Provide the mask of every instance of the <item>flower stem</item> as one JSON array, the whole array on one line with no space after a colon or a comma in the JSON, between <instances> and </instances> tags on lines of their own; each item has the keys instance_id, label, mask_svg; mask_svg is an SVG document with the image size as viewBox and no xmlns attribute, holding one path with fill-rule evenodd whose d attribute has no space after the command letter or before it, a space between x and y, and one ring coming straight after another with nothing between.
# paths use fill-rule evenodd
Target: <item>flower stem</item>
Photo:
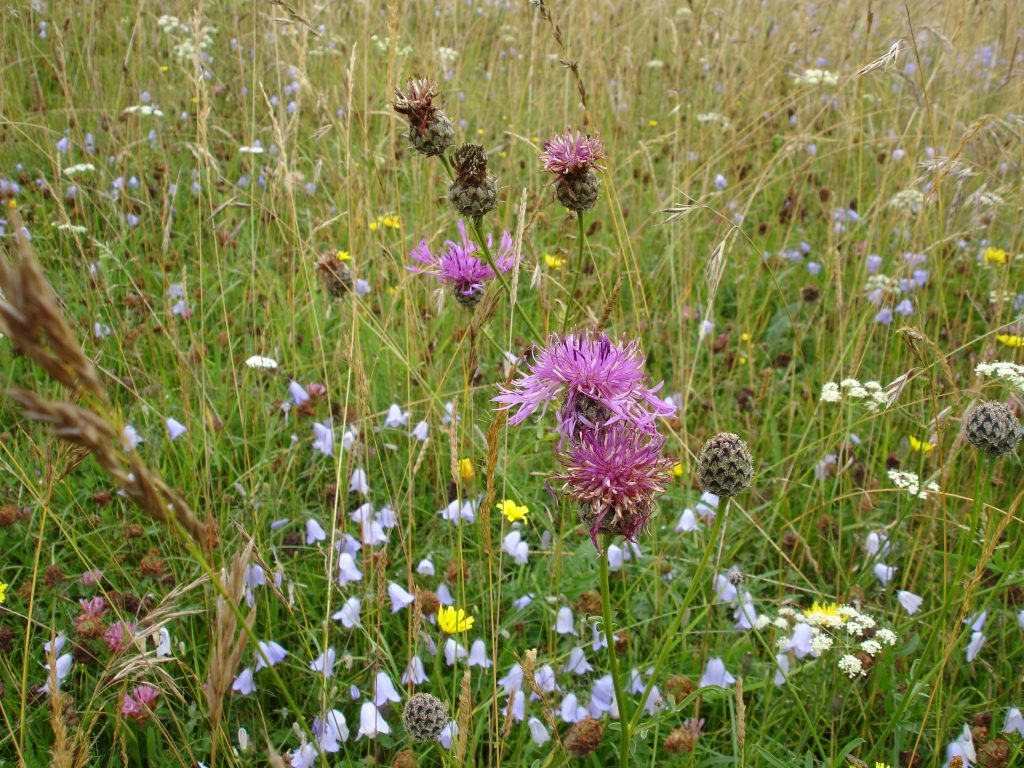
<instances>
[{"instance_id":1,"label":"flower stem","mask_svg":"<svg viewBox=\"0 0 1024 768\"><path fill-rule=\"evenodd\" d=\"M708 544L704 547L704 552L696 570L690 580L689 587L679 608L668 630L664 636L664 640L641 698L641 702L646 702L656 681L666 662L679 640L679 629L685 616L703 581L703 575L710 560L711 554L715 549L714 543L722 537L730 500L727 497L725 505L715 516ZM635 728L643 711L640 707L629 724L630 729Z\"/></svg>"},{"instance_id":2,"label":"flower stem","mask_svg":"<svg viewBox=\"0 0 1024 768\"><path fill-rule=\"evenodd\" d=\"M603 622L610 670L612 676L621 729L620 733L619 760L620 768L625 768L629 763L629 749L631 733L631 724L627 711L627 703L623 690L621 676L615 646L615 640L611 616L609 577L608 552L611 536L606 534L602 536L602 552L599 563Z\"/></svg>"},{"instance_id":3,"label":"flower stem","mask_svg":"<svg viewBox=\"0 0 1024 768\"><path fill-rule=\"evenodd\" d=\"M577 260L575 266L575 272L571 290L566 299L566 304L565 311L562 323L562 330L564 334L567 331L569 322L572 304L574 300L579 283L580 276L583 271L584 250L585 238L583 215L583 211L576 211L577 221L577 232L578 254Z\"/></svg>"}]
</instances>

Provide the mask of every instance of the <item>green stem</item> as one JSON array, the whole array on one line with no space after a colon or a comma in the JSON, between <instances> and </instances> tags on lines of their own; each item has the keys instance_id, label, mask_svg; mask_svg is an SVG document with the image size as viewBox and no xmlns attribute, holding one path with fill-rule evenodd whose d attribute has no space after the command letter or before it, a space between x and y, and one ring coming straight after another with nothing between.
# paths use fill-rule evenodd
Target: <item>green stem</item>
<instances>
[{"instance_id":1,"label":"green stem","mask_svg":"<svg viewBox=\"0 0 1024 768\"><path fill-rule=\"evenodd\" d=\"M575 267L575 272L571 290L567 297L565 311L562 323L562 329L563 333L567 332L570 317L571 309L579 283L580 276L583 271L584 250L585 238L583 215L583 211L577 211L577 229L578 255Z\"/></svg>"},{"instance_id":2,"label":"green stem","mask_svg":"<svg viewBox=\"0 0 1024 768\"><path fill-rule=\"evenodd\" d=\"M486 262L494 273L499 283L511 302L512 298L512 291L502 272L498 270L494 262L485 238L480 226L479 220L471 217L471 226L476 240L480 247ZM524 313L520 313L520 316L529 328L536 342L543 342L544 338L529 317ZM447 155L442 154L438 156L450 179L454 180L455 172Z\"/></svg>"},{"instance_id":3,"label":"green stem","mask_svg":"<svg viewBox=\"0 0 1024 768\"><path fill-rule=\"evenodd\" d=\"M730 501L727 497L725 506L716 513L710 537L696 571L691 578L688 590L668 630L664 636L664 640L641 698L641 702L646 702L657 679L669 656L674 650L679 640L679 630L685 615L703 582L703 576L714 548L713 544L722 536ZM629 724L630 731L636 727L643 710L641 706L635 713Z\"/></svg>"},{"instance_id":4,"label":"green stem","mask_svg":"<svg viewBox=\"0 0 1024 768\"><path fill-rule=\"evenodd\" d=\"M621 729L620 733L619 760L620 768L626 768L629 763L629 750L631 727L627 711L627 702L624 694L615 646L615 639L611 616L609 577L608 552L611 536L605 533L602 537L602 553L600 557L600 583L604 631L607 647L608 660L613 682Z\"/></svg>"}]
</instances>

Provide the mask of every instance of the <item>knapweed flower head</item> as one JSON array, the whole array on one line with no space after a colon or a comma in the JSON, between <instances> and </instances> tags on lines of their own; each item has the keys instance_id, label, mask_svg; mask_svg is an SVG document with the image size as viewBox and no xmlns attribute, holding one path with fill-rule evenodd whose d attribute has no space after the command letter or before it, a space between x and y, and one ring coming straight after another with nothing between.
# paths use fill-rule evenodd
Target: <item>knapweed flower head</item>
<instances>
[{"instance_id":1,"label":"knapweed flower head","mask_svg":"<svg viewBox=\"0 0 1024 768\"><path fill-rule=\"evenodd\" d=\"M417 151L428 156L439 156L452 144L454 129L451 120L435 102L438 95L434 81L427 79L410 79L404 91L396 88L393 106L396 112L406 117L409 123L409 140Z\"/></svg>"},{"instance_id":2,"label":"knapweed flower head","mask_svg":"<svg viewBox=\"0 0 1024 768\"><path fill-rule=\"evenodd\" d=\"M540 158L546 171L558 175L569 175L590 170L603 170L600 162L606 158L602 140L570 129L564 134L556 136L544 143L544 148Z\"/></svg>"},{"instance_id":3,"label":"knapweed flower head","mask_svg":"<svg viewBox=\"0 0 1024 768\"><path fill-rule=\"evenodd\" d=\"M580 212L590 209L596 204L599 193L599 180L595 172L602 169L600 162L606 157L601 139L569 130L565 134L556 136L545 143L541 158L545 170L554 174L555 195L564 207L572 211Z\"/></svg>"},{"instance_id":4,"label":"knapweed flower head","mask_svg":"<svg viewBox=\"0 0 1024 768\"><path fill-rule=\"evenodd\" d=\"M438 609L437 616L438 625L445 634L457 634L471 630L475 621L474 617L467 615L463 609L457 609L451 606L443 606Z\"/></svg>"},{"instance_id":5,"label":"knapweed flower head","mask_svg":"<svg viewBox=\"0 0 1024 768\"><path fill-rule=\"evenodd\" d=\"M619 424L609 429L585 432L561 457L563 472L555 476L564 483L562 492L579 505L579 513L597 550L601 551L597 538L599 533L618 534L630 539L646 530L656 498L664 491L672 461L662 455L664 439L657 435L652 436Z\"/></svg>"},{"instance_id":6,"label":"knapweed flower head","mask_svg":"<svg viewBox=\"0 0 1024 768\"><path fill-rule=\"evenodd\" d=\"M643 368L643 358L638 342L623 339L616 343L604 333L577 331L564 336L551 335L547 346L535 354L528 373L514 380L510 389L500 387L500 394L493 399L503 409L517 409L509 418L509 425L519 424L542 405L563 395L563 402L558 412L558 427L563 439L577 440L582 432L596 431L621 421L641 433L656 435L655 419L660 416L670 416L675 412L674 405L655 396L662 384L648 388Z\"/></svg>"},{"instance_id":7,"label":"knapweed flower head","mask_svg":"<svg viewBox=\"0 0 1024 768\"><path fill-rule=\"evenodd\" d=\"M469 239L464 221L459 220L457 224L462 242L445 241L443 252L431 253L426 239L410 252L410 257L424 266L411 265L406 268L412 272L432 275L443 284L450 286L456 300L463 306L472 307L482 298L486 282L496 277L495 270L478 255L480 249L477 243ZM508 232L504 232L492 262L499 272L504 273L510 270L515 262L511 237ZM493 249L493 238L488 236L488 250Z\"/></svg>"}]
</instances>

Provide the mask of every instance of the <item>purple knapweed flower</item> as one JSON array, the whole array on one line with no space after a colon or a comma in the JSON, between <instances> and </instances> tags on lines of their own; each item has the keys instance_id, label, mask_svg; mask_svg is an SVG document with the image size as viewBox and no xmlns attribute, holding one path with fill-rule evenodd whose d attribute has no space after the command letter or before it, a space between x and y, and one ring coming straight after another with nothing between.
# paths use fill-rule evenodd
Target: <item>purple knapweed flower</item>
<instances>
[{"instance_id":1,"label":"purple knapweed flower","mask_svg":"<svg viewBox=\"0 0 1024 768\"><path fill-rule=\"evenodd\" d=\"M600 162L606 158L602 140L597 137L585 136L578 131L567 130L566 134L558 135L545 142L543 151L540 157L546 171L561 176L585 172L592 169L603 170Z\"/></svg>"},{"instance_id":2,"label":"purple knapweed flower","mask_svg":"<svg viewBox=\"0 0 1024 768\"><path fill-rule=\"evenodd\" d=\"M469 239L464 222L460 219L457 224L462 242L445 241L443 252L432 254L425 238L409 255L423 266L411 265L406 268L412 272L432 275L440 282L451 287L455 298L462 305L472 307L482 298L485 283L497 277L494 269L476 253L480 250L478 244ZM511 235L505 231L501 237L500 244L493 258L493 266L502 273L509 271L515 263ZM488 234L487 250L494 251L493 238Z\"/></svg>"},{"instance_id":3,"label":"purple knapweed flower","mask_svg":"<svg viewBox=\"0 0 1024 768\"><path fill-rule=\"evenodd\" d=\"M578 503L580 519L589 526L589 533L596 549L601 552L597 537L599 532L621 535L631 540L644 531L650 518L655 498L663 492L672 462L662 455L663 438L640 433L621 426L599 432L585 432L561 459L565 471L555 477L565 482L561 492Z\"/></svg>"},{"instance_id":4,"label":"purple knapweed flower","mask_svg":"<svg viewBox=\"0 0 1024 768\"><path fill-rule=\"evenodd\" d=\"M534 356L529 373L516 379L509 390L500 386L500 394L491 400L500 404L501 409L518 408L509 418L509 425L521 423L541 405L564 394L564 401L558 413L558 427L564 439L576 440L583 431L597 430L620 421L646 434L656 435L655 419L659 416L671 416L675 411L674 406L654 395L662 386L648 387L642 368L643 358L638 342L622 340L616 344L606 334L586 331L571 333L565 336L551 335L547 346Z\"/></svg>"}]
</instances>

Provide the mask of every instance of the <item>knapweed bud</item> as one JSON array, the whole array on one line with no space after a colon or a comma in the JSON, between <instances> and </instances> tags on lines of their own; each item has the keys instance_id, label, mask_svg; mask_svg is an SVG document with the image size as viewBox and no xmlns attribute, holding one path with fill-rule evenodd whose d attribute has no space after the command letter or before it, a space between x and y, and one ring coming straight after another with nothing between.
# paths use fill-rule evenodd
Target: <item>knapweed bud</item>
<instances>
[{"instance_id":1,"label":"knapweed bud","mask_svg":"<svg viewBox=\"0 0 1024 768\"><path fill-rule=\"evenodd\" d=\"M396 88L394 104L395 111L405 116L409 122L409 140L415 150L427 156L439 156L452 144L454 132L452 121L433 101L437 96L434 81L427 79L410 79L404 92Z\"/></svg>"},{"instance_id":2,"label":"knapweed bud","mask_svg":"<svg viewBox=\"0 0 1024 768\"><path fill-rule=\"evenodd\" d=\"M450 722L450 717L448 707L436 697L427 693L415 693L406 702L403 713L403 722L407 733L414 742L426 742L433 741Z\"/></svg>"},{"instance_id":3,"label":"knapweed bud","mask_svg":"<svg viewBox=\"0 0 1024 768\"><path fill-rule=\"evenodd\" d=\"M727 497L735 495L750 485L754 473L753 460L747 445L737 435L730 433L720 433L707 441L702 448L698 460L698 475L702 488L721 497Z\"/></svg>"},{"instance_id":4,"label":"knapweed bud","mask_svg":"<svg viewBox=\"0 0 1024 768\"><path fill-rule=\"evenodd\" d=\"M600 743L603 732L603 727L600 721L593 718L587 717L574 724L567 733L564 739L564 747L569 754L577 758L585 758L595 751Z\"/></svg>"},{"instance_id":5,"label":"knapweed bud","mask_svg":"<svg viewBox=\"0 0 1024 768\"><path fill-rule=\"evenodd\" d=\"M1014 451L1021 438L1021 425L1007 405L996 402L987 402L975 408L968 417L966 424L966 438L975 446L989 455L996 456Z\"/></svg>"},{"instance_id":6,"label":"knapweed bud","mask_svg":"<svg viewBox=\"0 0 1024 768\"><path fill-rule=\"evenodd\" d=\"M351 292L353 285L353 278L351 272L345 264L339 257L337 252L327 252L322 255L316 263L314 268L322 284L329 295L335 298L340 298Z\"/></svg>"},{"instance_id":7,"label":"knapweed bud","mask_svg":"<svg viewBox=\"0 0 1024 768\"><path fill-rule=\"evenodd\" d=\"M465 144L456 150L453 158L456 174L456 178L449 189L449 199L454 208L460 213L478 220L496 206L497 186L495 177L488 172L487 158L482 146L474 144Z\"/></svg>"}]
</instances>

